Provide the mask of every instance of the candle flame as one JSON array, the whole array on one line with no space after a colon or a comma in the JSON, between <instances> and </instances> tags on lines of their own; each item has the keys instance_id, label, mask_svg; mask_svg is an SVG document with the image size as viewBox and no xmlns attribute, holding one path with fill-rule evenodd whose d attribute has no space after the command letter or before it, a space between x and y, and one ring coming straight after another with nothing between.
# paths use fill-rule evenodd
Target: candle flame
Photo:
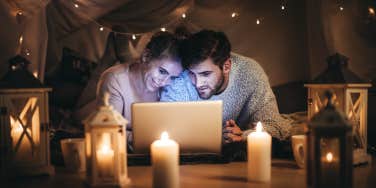
<instances>
[{"instance_id":1,"label":"candle flame","mask_svg":"<svg viewBox=\"0 0 376 188\"><path fill-rule=\"evenodd\" d=\"M101 150L100 149L101 153L105 153L105 154L110 152L111 150L109 146L107 145L102 145Z\"/></svg>"},{"instance_id":2,"label":"candle flame","mask_svg":"<svg viewBox=\"0 0 376 188\"><path fill-rule=\"evenodd\" d=\"M263 127L260 121L258 122L257 123L256 128L256 132L262 132Z\"/></svg>"},{"instance_id":3,"label":"candle flame","mask_svg":"<svg viewBox=\"0 0 376 188\"><path fill-rule=\"evenodd\" d=\"M326 158L328 162L332 162L333 158L333 154L330 152L329 151L326 155Z\"/></svg>"},{"instance_id":4,"label":"candle flame","mask_svg":"<svg viewBox=\"0 0 376 188\"><path fill-rule=\"evenodd\" d=\"M167 132L165 131L163 132L162 132L161 136L161 140L168 140L169 138L169 136Z\"/></svg>"}]
</instances>

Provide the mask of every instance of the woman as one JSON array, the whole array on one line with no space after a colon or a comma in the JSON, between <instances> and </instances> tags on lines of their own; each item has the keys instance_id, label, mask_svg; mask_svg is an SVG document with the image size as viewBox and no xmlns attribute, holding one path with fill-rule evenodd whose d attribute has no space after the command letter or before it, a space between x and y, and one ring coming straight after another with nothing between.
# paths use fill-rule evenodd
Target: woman
<instances>
[{"instance_id":1,"label":"woman","mask_svg":"<svg viewBox=\"0 0 376 188\"><path fill-rule=\"evenodd\" d=\"M97 101L99 104L103 104L103 97L105 92L109 92L109 103L120 113L128 120L131 121L131 104L137 102L148 102L159 101L160 90L167 85L182 72L183 68L182 68L178 52L178 48L181 38L178 34L174 34L167 32L157 32L151 39L146 46L139 59L132 63L126 63L114 66L106 70L102 75L98 83L97 92ZM132 142L131 134L127 134L129 144ZM127 126L127 132L132 130L131 127L131 122Z\"/></svg>"}]
</instances>

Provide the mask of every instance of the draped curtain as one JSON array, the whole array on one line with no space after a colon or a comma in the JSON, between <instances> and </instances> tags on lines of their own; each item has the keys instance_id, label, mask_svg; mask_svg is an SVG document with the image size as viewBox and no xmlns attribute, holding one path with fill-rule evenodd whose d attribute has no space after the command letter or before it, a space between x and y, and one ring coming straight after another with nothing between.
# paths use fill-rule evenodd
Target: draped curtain
<instances>
[{"instance_id":1,"label":"draped curtain","mask_svg":"<svg viewBox=\"0 0 376 188\"><path fill-rule=\"evenodd\" d=\"M308 0L306 5L307 9L308 47L308 54L311 78L316 76L326 68L326 57L337 52L349 57L349 68L364 79L366 81L376 80L376 65L374 55L376 52L376 31L374 26L376 25L376 17L370 18L368 7L372 7L376 8L376 1L372 0L348 0L344 1L324 0Z\"/></svg>"},{"instance_id":2,"label":"draped curtain","mask_svg":"<svg viewBox=\"0 0 376 188\"><path fill-rule=\"evenodd\" d=\"M215 0L159 0L37 0L5 0L0 2L0 22L2 26L0 33L2 41L0 45L0 77L7 71L7 60L20 52L32 62L30 70L35 73L43 80L45 72L52 73L61 60L63 46L79 52L83 56L95 62L101 62L105 53L109 33L114 30L128 35L116 34L113 43L120 43L115 44L120 55L120 60L124 61L138 54L150 37L151 32L157 31L160 27L172 28L181 23L185 24L190 29L194 31L204 28L209 28L225 31L233 45L233 50L247 56L255 58L263 66L271 81L272 85L277 85L296 80L306 80L312 78L326 67L325 58L336 51L342 53L350 58L350 68L364 78L369 79L374 79L375 67L373 57L375 50L375 31L369 29L368 21L364 17L369 2L374 3L374 0L308 0L304 1L296 0L287 1L286 12L282 12L280 8L281 2L269 0L262 1L226 0L219 2ZM231 11L240 13L238 18L230 18ZM130 40L131 33L139 33L136 40ZM187 13L188 19L182 21L181 13ZM255 23L256 18L262 21L259 27ZM344 11L339 11L340 4L344 7ZM17 16L18 11L22 11L22 16ZM99 30L100 26L105 26L103 31ZM21 45L19 40L22 35L23 40Z\"/></svg>"}]
</instances>

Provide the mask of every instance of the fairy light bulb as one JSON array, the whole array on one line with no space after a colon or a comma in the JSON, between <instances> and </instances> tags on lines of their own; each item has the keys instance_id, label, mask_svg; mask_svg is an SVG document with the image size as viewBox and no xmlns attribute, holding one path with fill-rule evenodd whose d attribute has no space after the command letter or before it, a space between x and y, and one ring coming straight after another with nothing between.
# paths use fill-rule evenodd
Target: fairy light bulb
<instances>
[{"instance_id":1,"label":"fairy light bulb","mask_svg":"<svg viewBox=\"0 0 376 188\"><path fill-rule=\"evenodd\" d=\"M23 12L22 11L18 11L17 14L18 16L22 16L23 14Z\"/></svg>"},{"instance_id":2,"label":"fairy light bulb","mask_svg":"<svg viewBox=\"0 0 376 188\"><path fill-rule=\"evenodd\" d=\"M75 3L74 6L75 8L79 8L79 5Z\"/></svg>"},{"instance_id":3,"label":"fairy light bulb","mask_svg":"<svg viewBox=\"0 0 376 188\"><path fill-rule=\"evenodd\" d=\"M23 42L23 36L21 35L19 39L19 44L22 44Z\"/></svg>"},{"instance_id":4,"label":"fairy light bulb","mask_svg":"<svg viewBox=\"0 0 376 188\"><path fill-rule=\"evenodd\" d=\"M238 13L234 12L231 14L232 19L233 18L234 18L238 16Z\"/></svg>"},{"instance_id":5,"label":"fairy light bulb","mask_svg":"<svg viewBox=\"0 0 376 188\"><path fill-rule=\"evenodd\" d=\"M182 18L186 18L186 14L184 12L182 15Z\"/></svg>"},{"instance_id":6,"label":"fairy light bulb","mask_svg":"<svg viewBox=\"0 0 376 188\"><path fill-rule=\"evenodd\" d=\"M102 27L100 27L99 30L102 31L105 29Z\"/></svg>"},{"instance_id":7,"label":"fairy light bulb","mask_svg":"<svg viewBox=\"0 0 376 188\"><path fill-rule=\"evenodd\" d=\"M133 41L134 40L136 40L136 35L134 33L132 36Z\"/></svg>"},{"instance_id":8,"label":"fairy light bulb","mask_svg":"<svg viewBox=\"0 0 376 188\"><path fill-rule=\"evenodd\" d=\"M344 7L343 6L339 6L340 11L343 11L344 9Z\"/></svg>"},{"instance_id":9,"label":"fairy light bulb","mask_svg":"<svg viewBox=\"0 0 376 188\"><path fill-rule=\"evenodd\" d=\"M370 7L369 6L368 11L371 16L375 16L375 12L374 8Z\"/></svg>"},{"instance_id":10,"label":"fairy light bulb","mask_svg":"<svg viewBox=\"0 0 376 188\"><path fill-rule=\"evenodd\" d=\"M166 30L166 28L162 27L160 30L163 32L167 31Z\"/></svg>"},{"instance_id":11,"label":"fairy light bulb","mask_svg":"<svg viewBox=\"0 0 376 188\"><path fill-rule=\"evenodd\" d=\"M286 7L283 5L281 5L281 10L285 10Z\"/></svg>"},{"instance_id":12,"label":"fairy light bulb","mask_svg":"<svg viewBox=\"0 0 376 188\"><path fill-rule=\"evenodd\" d=\"M261 23L260 19L257 19L256 22L257 26L258 25Z\"/></svg>"}]
</instances>

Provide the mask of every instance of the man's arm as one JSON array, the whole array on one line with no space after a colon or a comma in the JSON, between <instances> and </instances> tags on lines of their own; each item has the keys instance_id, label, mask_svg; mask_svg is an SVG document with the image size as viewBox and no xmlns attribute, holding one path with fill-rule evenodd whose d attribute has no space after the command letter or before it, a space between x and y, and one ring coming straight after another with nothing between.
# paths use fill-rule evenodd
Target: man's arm
<instances>
[{"instance_id":1,"label":"man's arm","mask_svg":"<svg viewBox=\"0 0 376 188\"><path fill-rule=\"evenodd\" d=\"M257 76L253 85L251 93L250 98L248 104L250 111L250 117L249 128L253 127L253 125L259 121L261 121L265 130L274 137L280 140L283 140L289 137L290 135L291 122L280 115L279 112L276 100L269 83L268 78L262 68L259 65L252 68L257 72ZM244 132L243 137L252 131L252 129Z\"/></svg>"},{"instance_id":2,"label":"man's arm","mask_svg":"<svg viewBox=\"0 0 376 188\"><path fill-rule=\"evenodd\" d=\"M198 94L189 77L187 71L184 71L179 77L172 81L172 83L162 89L160 101L168 102L181 101L195 101L199 100L199 98Z\"/></svg>"}]
</instances>

